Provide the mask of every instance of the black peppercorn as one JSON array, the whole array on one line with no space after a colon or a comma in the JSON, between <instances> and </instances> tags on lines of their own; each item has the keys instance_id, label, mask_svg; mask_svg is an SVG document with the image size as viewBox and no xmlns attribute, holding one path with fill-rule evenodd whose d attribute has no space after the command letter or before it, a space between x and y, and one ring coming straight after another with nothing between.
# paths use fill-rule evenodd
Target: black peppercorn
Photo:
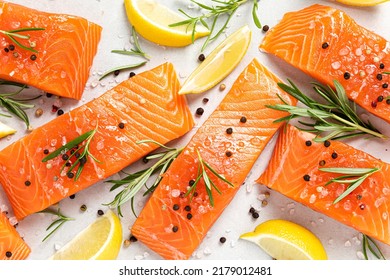
<instances>
[{"instance_id":1,"label":"black peppercorn","mask_svg":"<svg viewBox=\"0 0 390 280\"><path fill-rule=\"evenodd\" d=\"M103 210L100 210L100 208L97 212L98 215L100 216L104 215L104 214Z\"/></svg>"},{"instance_id":2,"label":"black peppercorn","mask_svg":"<svg viewBox=\"0 0 390 280\"><path fill-rule=\"evenodd\" d=\"M203 115L204 111L204 109L200 107L198 109L197 107L196 114L200 116L201 115Z\"/></svg>"},{"instance_id":3,"label":"black peppercorn","mask_svg":"<svg viewBox=\"0 0 390 280\"><path fill-rule=\"evenodd\" d=\"M124 129L125 125L124 123L120 122L118 125L118 126L120 129Z\"/></svg>"},{"instance_id":4,"label":"black peppercorn","mask_svg":"<svg viewBox=\"0 0 390 280\"><path fill-rule=\"evenodd\" d=\"M191 207L188 205L187 206L186 205L184 209L186 209L184 210L188 212L191 211Z\"/></svg>"},{"instance_id":5,"label":"black peppercorn","mask_svg":"<svg viewBox=\"0 0 390 280\"><path fill-rule=\"evenodd\" d=\"M173 232L177 232L178 230L178 226L173 226L172 229Z\"/></svg>"},{"instance_id":6,"label":"black peppercorn","mask_svg":"<svg viewBox=\"0 0 390 280\"><path fill-rule=\"evenodd\" d=\"M330 141L326 140L324 143L325 148L326 147L329 147L331 145Z\"/></svg>"},{"instance_id":7,"label":"black peppercorn","mask_svg":"<svg viewBox=\"0 0 390 280\"><path fill-rule=\"evenodd\" d=\"M268 25L265 25L262 27L262 31L267 32L269 30L269 26Z\"/></svg>"},{"instance_id":8,"label":"black peppercorn","mask_svg":"<svg viewBox=\"0 0 390 280\"><path fill-rule=\"evenodd\" d=\"M233 133L233 129L231 128L227 128L226 131L227 134L232 134Z\"/></svg>"},{"instance_id":9,"label":"black peppercorn","mask_svg":"<svg viewBox=\"0 0 390 280\"><path fill-rule=\"evenodd\" d=\"M246 123L247 122L247 118L244 116L240 118L240 122L242 123Z\"/></svg>"},{"instance_id":10,"label":"black peppercorn","mask_svg":"<svg viewBox=\"0 0 390 280\"><path fill-rule=\"evenodd\" d=\"M131 238L129 239L131 242L135 242L139 240L134 236L133 235L129 237Z\"/></svg>"},{"instance_id":11,"label":"black peppercorn","mask_svg":"<svg viewBox=\"0 0 390 280\"><path fill-rule=\"evenodd\" d=\"M189 186L192 186L195 182L195 180L191 179L189 182Z\"/></svg>"},{"instance_id":12,"label":"black peppercorn","mask_svg":"<svg viewBox=\"0 0 390 280\"><path fill-rule=\"evenodd\" d=\"M178 204L174 204L173 206L173 210L175 210L175 211L179 210L180 206Z\"/></svg>"},{"instance_id":13,"label":"black peppercorn","mask_svg":"<svg viewBox=\"0 0 390 280\"><path fill-rule=\"evenodd\" d=\"M114 72L114 76L118 76L120 74L120 70L115 70Z\"/></svg>"},{"instance_id":14,"label":"black peppercorn","mask_svg":"<svg viewBox=\"0 0 390 280\"><path fill-rule=\"evenodd\" d=\"M385 98L381 95L379 96L378 96L377 100L378 102L382 102L384 99Z\"/></svg>"},{"instance_id":15,"label":"black peppercorn","mask_svg":"<svg viewBox=\"0 0 390 280\"><path fill-rule=\"evenodd\" d=\"M309 140L308 139L305 143L306 146L311 146L312 144L313 143Z\"/></svg>"},{"instance_id":16,"label":"black peppercorn","mask_svg":"<svg viewBox=\"0 0 390 280\"><path fill-rule=\"evenodd\" d=\"M198 60L202 62L205 60L205 55L203 54L201 54L198 56Z\"/></svg>"},{"instance_id":17,"label":"black peppercorn","mask_svg":"<svg viewBox=\"0 0 390 280\"><path fill-rule=\"evenodd\" d=\"M221 242L219 243L223 243L222 244L226 242L226 238L225 237L221 237L219 241Z\"/></svg>"},{"instance_id":18,"label":"black peppercorn","mask_svg":"<svg viewBox=\"0 0 390 280\"><path fill-rule=\"evenodd\" d=\"M30 186L31 185L31 181L27 180L26 182L25 180L25 186Z\"/></svg>"},{"instance_id":19,"label":"black peppercorn","mask_svg":"<svg viewBox=\"0 0 390 280\"><path fill-rule=\"evenodd\" d=\"M187 214L187 218L188 220L192 219L193 215L190 213Z\"/></svg>"},{"instance_id":20,"label":"black peppercorn","mask_svg":"<svg viewBox=\"0 0 390 280\"><path fill-rule=\"evenodd\" d=\"M303 179L306 181L310 181L310 175L307 175L307 174L303 176Z\"/></svg>"},{"instance_id":21,"label":"black peppercorn","mask_svg":"<svg viewBox=\"0 0 390 280\"><path fill-rule=\"evenodd\" d=\"M336 152L333 152L331 156L333 159L336 159L338 156Z\"/></svg>"},{"instance_id":22,"label":"black peppercorn","mask_svg":"<svg viewBox=\"0 0 390 280\"><path fill-rule=\"evenodd\" d=\"M382 74L377 74L376 77L378 80L382 80L383 78Z\"/></svg>"},{"instance_id":23,"label":"black peppercorn","mask_svg":"<svg viewBox=\"0 0 390 280\"><path fill-rule=\"evenodd\" d=\"M322 48L325 49L329 47L329 44L326 42L325 42L322 44Z\"/></svg>"},{"instance_id":24,"label":"black peppercorn","mask_svg":"<svg viewBox=\"0 0 390 280\"><path fill-rule=\"evenodd\" d=\"M13 257L12 256L12 252L8 251L6 253L6 257L9 258Z\"/></svg>"},{"instance_id":25,"label":"black peppercorn","mask_svg":"<svg viewBox=\"0 0 390 280\"><path fill-rule=\"evenodd\" d=\"M385 67L386 66L382 63L380 63L379 67L380 69L384 69Z\"/></svg>"},{"instance_id":26,"label":"black peppercorn","mask_svg":"<svg viewBox=\"0 0 390 280\"><path fill-rule=\"evenodd\" d=\"M259 218L259 213L258 212L254 212L253 214L252 212L252 217L255 219Z\"/></svg>"},{"instance_id":27,"label":"black peppercorn","mask_svg":"<svg viewBox=\"0 0 390 280\"><path fill-rule=\"evenodd\" d=\"M137 75L135 74L137 73L132 72L130 72L129 77L131 78Z\"/></svg>"},{"instance_id":28,"label":"black peppercorn","mask_svg":"<svg viewBox=\"0 0 390 280\"><path fill-rule=\"evenodd\" d=\"M230 151L228 151L225 153L227 157L231 157L232 156L232 152Z\"/></svg>"},{"instance_id":29,"label":"black peppercorn","mask_svg":"<svg viewBox=\"0 0 390 280\"><path fill-rule=\"evenodd\" d=\"M348 78L349 80L351 76L349 72L345 72L344 75L344 79L348 80Z\"/></svg>"},{"instance_id":30,"label":"black peppercorn","mask_svg":"<svg viewBox=\"0 0 390 280\"><path fill-rule=\"evenodd\" d=\"M31 60L34 61L38 58L37 57L35 54L32 54L30 57Z\"/></svg>"},{"instance_id":31,"label":"black peppercorn","mask_svg":"<svg viewBox=\"0 0 390 280\"><path fill-rule=\"evenodd\" d=\"M388 89L388 84L386 83L385 82L382 86L382 88L386 89L387 87Z\"/></svg>"}]
</instances>

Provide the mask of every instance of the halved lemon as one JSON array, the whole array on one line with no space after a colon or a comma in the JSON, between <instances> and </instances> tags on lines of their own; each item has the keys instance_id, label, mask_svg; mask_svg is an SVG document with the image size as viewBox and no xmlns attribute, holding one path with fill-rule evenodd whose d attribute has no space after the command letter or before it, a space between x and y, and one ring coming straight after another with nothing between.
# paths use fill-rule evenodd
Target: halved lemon
<instances>
[{"instance_id":1,"label":"halved lemon","mask_svg":"<svg viewBox=\"0 0 390 280\"><path fill-rule=\"evenodd\" d=\"M165 6L153 0L125 0L124 2L128 19L131 24L141 36L150 41L160 45L175 47L180 47L188 45L192 43L192 27L188 28L187 25L183 25L174 27L170 27L169 25L186 20L187 18L171 10ZM194 39L207 35L211 32L202 25L197 25Z\"/></svg>"},{"instance_id":2,"label":"halved lemon","mask_svg":"<svg viewBox=\"0 0 390 280\"><path fill-rule=\"evenodd\" d=\"M15 133L17 132L16 130L1 122L0 123L0 138L2 138Z\"/></svg>"},{"instance_id":3,"label":"halved lemon","mask_svg":"<svg viewBox=\"0 0 390 280\"><path fill-rule=\"evenodd\" d=\"M289 221L277 219L278 220L269 220L257 226L253 232L246 233L241 235L240 238L247 240L256 244L272 257L278 260L326 260L327 256L326 252L320 240L311 232L305 228L295 223Z\"/></svg>"},{"instance_id":4,"label":"halved lemon","mask_svg":"<svg viewBox=\"0 0 390 280\"><path fill-rule=\"evenodd\" d=\"M248 26L243 26L227 38L209 54L206 58L191 74L186 80L179 91L179 94L201 93L213 87L221 81L232 72L232 71L239 63L245 55L249 46L251 39L251 31Z\"/></svg>"},{"instance_id":5,"label":"halved lemon","mask_svg":"<svg viewBox=\"0 0 390 280\"><path fill-rule=\"evenodd\" d=\"M121 223L117 215L109 209L104 215L99 217L91 224L77 235L68 243L53 255L50 259L55 260L113 260L117 258L122 244L122 228Z\"/></svg>"},{"instance_id":6,"label":"halved lemon","mask_svg":"<svg viewBox=\"0 0 390 280\"><path fill-rule=\"evenodd\" d=\"M388 1L390 0L336 0L336 1L347 5L356 6L374 6Z\"/></svg>"}]
</instances>

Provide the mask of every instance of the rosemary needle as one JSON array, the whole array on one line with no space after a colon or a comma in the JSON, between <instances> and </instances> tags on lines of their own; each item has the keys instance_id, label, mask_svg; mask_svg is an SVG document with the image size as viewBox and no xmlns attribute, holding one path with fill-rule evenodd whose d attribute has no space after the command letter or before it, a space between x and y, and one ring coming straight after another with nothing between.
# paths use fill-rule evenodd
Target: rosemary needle
<instances>
[{"instance_id":1,"label":"rosemary needle","mask_svg":"<svg viewBox=\"0 0 390 280\"><path fill-rule=\"evenodd\" d=\"M380 170L380 168L319 168L320 171L339 174L345 174L335 178L329 181L324 185L326 186L332 183L349 184L345 191L339 196L334 200L333 204L337 203L343 199L363 183L365 179L372 175Z\"/></svg>"},{"instance_id":2,"label":"rosemary needle","mask_svg":"<svg viewBox=\"0 0 390 280\"><path fill-rule=\"evenodd\" d=\"M372 238L364 234L363 233L362 245L362 249L364 257L367 260L369 260L369 255L368 257L367 249L369 250L374 257L380 260L386 260L385 256L384 256L379 247Z\"/></svg>"},{"instance_id":3,"label":"rosemary needle","mask_svg":"<svg viewBox=\"0 0 390 280\"><path fill-rule=\"evenodd\" d=\"M326 101L324 105L302 93L294 83L289 80L290 85L279 83L280 88L305 105L305 108L296 106L289 105L280 97L284 104L270 105L266 106L273 109L290 113L290 115L276 120L275 122L289 121L296 118L310 118L312 122L299 121L299 124L304 125L299 129L317 134L313 141L320 142L331 139L338 139L349 138L364 135L369 135L384 139L388 137L379 132L370 122L365 122L361 120L356 112L356 107L355 103L349 101L347 97L344 89L338 81L334 80L335 92L330 86L326 87L314 82L314 91L322 97ZM324 133L328 133L322 137L321 137Z\"/></svg>"},{"instance_id":4,"label":"rosemary needle","mask_svg":"<svg viewBox=\"0 0 390 280\"><path fill-rule=\"evenodd\" d=\"M133 213L136 216L133 205L135 195L144 187L151 176L158 173L158 175L150 188L143 194L146 195L154 191L154 190L158 185L162 178L161 176L168 168L173 161L181 152L184 148L171 148L164 145L153 140L145 140L137 142L137 144L149 143L153 143L164 149L164 151L150 155L145 158L146 160L159 159L157 162L150 167L145 169L128 175L124 178L120 180L112 180L106 181L114 184L109 191L114 191L120 187L126 185L115 197L113 201L103 205L114 207L116 207L120 216L122 216L121 206L127 201L131 200Z\"/></svg>"},{"instance_id":5,"label":"rosemary needle","mask_svg":"<svg viewBox=\"0 0 390 280\"><path fill-rule=\"evenodd\" d=\"M224 31L235 13L240 6L249 1L247 0L229 0L225 1L217 0L213 0L211 1L217 4L209 6L194 0L189 0L193 3L198 6L206 12L199 16L192 16L187 13L181 9L178 11L188 18L188 19L168 25L171 27L186 25L188 29L192 29L191 33L192 35L192 41L194 42L195 38L196 28L199 23L211 31L202 47L202 51L207 47L209 43L219 37ZM257 14L258 6L258 0L253 0L252 16L256 27L261 28L261 24ZM216 30L216 26L219 26L218 22L222 16L225 16L225 20L219 30ZM207 20L211 20L211 28L207 22Z\"/></svg>"},{"instance_id":6,"label":"rosemary needle","mask_svg":"<svg viewBox=\"0 0 390 280\"><path fill-rule=\"evenodd\" d=\"M31 38L30 35L21 34L19 33L24 33L30 31L39 31L46 30L43 28L18 28L20 29L8 30L9 31L4 30L0 30L0 33L4 34L6 36L13 42L18 46L25 50L37 53L38 51L34 49L34 48L30 46L26 46L22 44L19 40L20 39L28 40Z\"/></svg>"},{"instance_id":7,"label":"rosemary needle","mask_svg":"<svg viewBox=\"0 0 390 280\"><path fill-rule=\"evenodd\" d=\"M61 168L61 173L65 167L70 164L67 174L69 178L74 178L75 182L79 178L82 172L84 167L88 160L88 157L92 158L94 161L100 163L100 161L93 156L89 150L90 144L92 140L98 129L98 127L96 124L96 128L85 133L79 136L51 153L41 160L42 162L46 162L60 155L65 155L70 150L70 155L65 156L65 161ZM72 172L77 166L76 174L75 176ZM71 165L71 161L75 158L75 161Z\"/></svg>"},{"instance_id":8,"label":"rosemary needle","mask_svg":"<svg viewBox=\"0 0 390 280\"><path fill-rule=\"evenodd\" d=\"M41 95L32 98L22 99L18 99L14 97L19 94L28 86L23 84L12 82L5 81L0 79L0 85L9 86L15 86L20 88L13 92L4 93L0 93L0 106L6 109L10 113L14 115L25 123L26 127L29 128L30 124L29 118L25 110L29 109L35 106L26 102L31 101L41 97ZM3 116L9 117L8 115L0 114Z\"/></svg>"},{"instance_id":9,"label":"rosemary needle","mask_svg":"<svg viewBox=\"0 0 390 280\"><path fill-rule=\"evenodd\" d=\"M66 216L61 213L59 207L57 211L48 208L39 212L40 213L46 213L51 214L57 216L57 219L50 224L46 229L46 231L49 231L51 229L53 230L47 234L43 239L42 242L46 241L49 237L55 233L65 222L70 221L75 219Z\"/></svg>"}]
</instances>

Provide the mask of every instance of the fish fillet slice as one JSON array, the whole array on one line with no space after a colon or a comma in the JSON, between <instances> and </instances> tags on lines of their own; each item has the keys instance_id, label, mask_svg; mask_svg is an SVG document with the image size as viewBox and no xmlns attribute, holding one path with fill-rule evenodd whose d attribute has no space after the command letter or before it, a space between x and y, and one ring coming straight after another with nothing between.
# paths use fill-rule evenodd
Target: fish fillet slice
<instances>
[{"instance_id":1,"label":"fish fillet slice","mask_svg":"<svg viewBox=\"0 0 390 280\"><path fill-rule=\"evenodd\" d=\"M277 191L296 201L301 203L342 223L370 236L390 245L390 225L389 221L390 199L390 176L389 178L390 165L381 161L366 153L339 141L331 141L331 145L327 147L322 143L312 142L311 146L306 146L306 141L313 139L315 135L299 130L292 126L287 126L286 131L282 129L273 154L268 166L257 182ZM347 197L333 205L333 201L347 188L346 184L333 183L324 187L326 182L341 175L319 171L320 161L325 161L324 167L371 168L380 168L380 170L369 177ZM305 175L310 175L310 181L303 180ZM337 158L332 157L333 152L337 154Z\"/></svg>"},{"instance_id":2,"label":"fish fillet slice","mask_svg":"<svg viewBox=\"0 0 390 280\"><path fill-rule=\"evenodd\" d=\"M179 84L172 64L166 63L158 67L135 76L123 82L98 98L67 113L36 129L30 134L8 146L0 152L0 181L8 197L17 218L21 219L28 215L46 208L62 199L114 174L158 147L154 144L135 144L139 140L151 139L161 143L166 143L183 135L193 128L193 119L186 102L185 96L178 96ZM45 150L51 152L82 134L95 128L98 124L98 131L91 142L90 151L101 163L97 163L90 159L84 167L82 174L77 181L68 178L64 172L60 175L60 170L64 162L60 156L43 164L42 160L46 155ZM26 186L25 181L29 181L32 185ZM120 122L124 124L123 130L119 126Z\"/></svg>"},{"instance_id":3,"label":"fish fillet slice","mask_svg":"<svg viewBox=\"0 0 390 280\"><path fill-rule=\"evenodd\" d=\"M201 242L211 227L231 201L265 146L280 126L272 122L276 119L285 116L285 113L266 108L265 104L281 104L278 94L285 100L295 103L288 95L280 90L277 85L278 79L257 61L253 60L236 80L232 88L217 108L198 130L184 150L175 160L164 175L162 180L147 203L132 227L131 231L139 240L166 259L188 259ZM214 207L210 205L203 180L199 181L196 189L197 195L191 199L185 195L188 189L190 180L196 179L198 167L198 161L197 150L201 154L202 158L220 174L224 175L235 187L230 186L209 172L210 177L221 191L221 196L213 189ZM179 206L179 210L174 210L175 203ZM228 128L232 128L232 134L227 133ZM242 117L246 117L246 121L240 121Z\"/></svg>"},{"instance_id":4,"label":"fish fillet slice","mask_svg":"<svg viewBox=\"0 0 390 280\"><path fill-rule=\"evenodd\" d=\"M29 247L19 235L15 228L10 224L8 219L4 213L0 213L0 260L21 260L27 258L31 251Z\"/></svg>"},{"instance_id":5,"label":"fish fillet slice","mask_svg":"<svg viewBox=\"0 0 390 280\"><path fill-rule=\"evenodd\" d=\"M44 31L31 31L19 33L23 35L29 35L31 39L17 39L24 45L30 47L30 42L38 52L35 60L30 59L32 52L21 48L0 32L0 79L23 83L56 95L76 99L81 99L98 46L100 39L102 27L83 18L70 15L48 13L0 0L0 29L7 31L22 28L44 28ZM3 49L8 48L10 44L15 45L15 50L7 52Z\"/></svg>"},{"instance_id":6,"label":"fish fillet slice","mask_svg":"<svg viewBox=\"0 0 390 280\"><path fill-rule=\"evenodd\" d=\"M390 43L382 37L357 24L352 18L342 11L331 7L316 4L299 11L286 13L279 23L267 33L260 47L263 51L273 54L291 64L325 84L333 85L333 80L338 80L344 87L349 98L368 111L390 123L390 107L385 98L390 97L389 76L381 73L390 70Z\"/></svg>"}]
</instances>

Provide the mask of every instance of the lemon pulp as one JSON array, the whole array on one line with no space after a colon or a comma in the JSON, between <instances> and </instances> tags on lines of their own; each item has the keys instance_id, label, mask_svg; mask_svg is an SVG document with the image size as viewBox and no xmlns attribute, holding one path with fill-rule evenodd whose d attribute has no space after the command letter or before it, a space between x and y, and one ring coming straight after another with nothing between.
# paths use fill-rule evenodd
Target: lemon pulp
<instances>
[{"instance_id":1,"label":"lemon pulp","mask_svg":"<svg viewBox=\"0 0 390 280\"><path fill-rule=\"evenodd\" d=\"M192 28L187 28L186 24L181 26L171 27L169 25L186 20L187 18L171 10L167 7L153 0L125 0L125 6L127 15L129 22L133 25L137 32L139 34L146 39L157 44L167 46L176 47L180 47L188 45L192 43ZM196 31L194 35L194 39L204 36L207 36L210 32L208 29L201 25L196 27Z\"/></svg>"},{"instance_id":2,"label":"lemon pulp","mask_svg":"<svg viewBox=\"0 0 390 280\"><path fill-rule=\"evenodd\" d=\"M179 94L201 93L211 88L228 76L231 72L239 63L247 52L251 39L251 31L248 26L243 26L227 38L210 53L206 58L191 74L186 80L179 91Z\"/></svg>"},{"instance_id":3,"label":"lemon pulp","mask_svg":"<svg viewBox=\"0 0 390 280\"><path fill-rule=\"evenodd\" d=\"M347 5L356 6L374 6L388 1L390 0L336 0L336 1Z\"/></svg>"},{"instance_id":4,"label":"lemon pulp","mask_svg":"<svg viewBox=\"0 0 390 280\"><path fill-rule=\"evenodd\" d=\"M57 260L112 260L116 259L119 253L122 241L122 227L118 216L109 209L104 215L98 218L86 228L78 234L67 244L53 255L50 259Z\"/></svg>"},{"instance_id":5,"label":"lemon pulp","mask_svg":"<svg viewBox=\"0 0 390 280\"><path fill-rule=\"evenodd\" d=\"M254 231L242 234L239 238L247 240L256 244L268 254L272 257L279 260L326 260L327 256L326 252L320 240L311 232L305 228L295 223L284 220L269 220L257 226Z\"/></svg>"}]
</instances>

